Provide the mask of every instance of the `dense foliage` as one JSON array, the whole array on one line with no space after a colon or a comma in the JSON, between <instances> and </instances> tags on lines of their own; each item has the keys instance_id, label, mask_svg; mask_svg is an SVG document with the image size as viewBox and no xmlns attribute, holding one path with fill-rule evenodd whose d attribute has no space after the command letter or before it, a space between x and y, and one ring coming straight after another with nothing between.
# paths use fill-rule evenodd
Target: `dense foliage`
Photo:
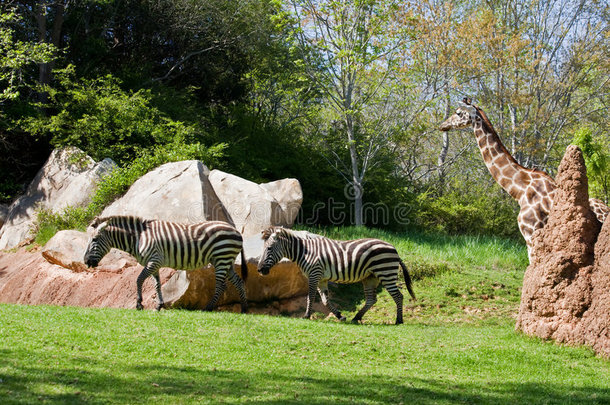
<instances>
[{"instance_id":1,"label":"dense foliage","mask_svg":"<svg viewBox=\"0 0 610 405\"><path fill-rule=\"evenodd\" d=\"M450 233L493 234L518 237L515 202L493 183L469 132L442 134L436 128L466 93L484 108L510 151L521 164L553 173L566 145L574 140L585 150L593 195L608 201L608 104L607 85L610 11L604 2L549 0L417 2L413 4L390 0L360 1L251 0L241 1L142 0L26 1L11 0L0 4L0 199L8 203L22 191L54 147L74 144L98 160L111 157L122 169L104 183L99 194L116 196L140 173L179 157L167 151L176 151L257 182L292 176L300 180L306 197L299 221L305 224L364 224L401 229L416 227Z\"/></svg>"}]
</instances>

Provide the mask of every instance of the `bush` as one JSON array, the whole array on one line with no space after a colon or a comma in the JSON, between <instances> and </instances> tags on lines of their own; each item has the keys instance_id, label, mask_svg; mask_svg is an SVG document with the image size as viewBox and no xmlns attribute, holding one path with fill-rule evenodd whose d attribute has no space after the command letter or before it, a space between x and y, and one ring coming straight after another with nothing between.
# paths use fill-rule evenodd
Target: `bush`
<instances>
[{"instance_id":1,"label":"bush","mask_svg":"<svg viewBox=\"0 0 610 405\"><path fill-rule=\"evenodd\" d=\"M435 198L428 193L423 193L417 196L416 200L415 221L418 227L423 230L450 234L493 235L502 237L521 238L517 223L518 207L514 201L508 196L493 192L467 193L452 192Z\"/></svg>"},{"instance_id":2,"label":"bush","mask_svg":"<svg viewBox=\"0 0 610 405\"><path fill-rule=\"evenodd\" d=\"M32 134L48 140L53 147L70 146L77 146L96 160L109 157L120 165L125 165L152 147L174 143L193 144L201 141L205 135L203 129L197 124L173 120L153 105L154 98L150 90L128 91L122 89L120 80L110 75L92 79L77 79L74 74L74 67L70 66L66 69L55 71L57 82L56 88L48 88L49 104L45 106L45 112L22 120L22 127Z\"/></svg>"}]
</instances>

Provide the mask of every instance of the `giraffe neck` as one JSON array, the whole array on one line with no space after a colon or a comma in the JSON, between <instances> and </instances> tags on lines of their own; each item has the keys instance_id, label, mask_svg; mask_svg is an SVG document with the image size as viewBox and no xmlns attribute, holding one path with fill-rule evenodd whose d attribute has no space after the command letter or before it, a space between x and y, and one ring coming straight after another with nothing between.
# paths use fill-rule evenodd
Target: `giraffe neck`
<instances>
[{"instance_id":1,"label":"giraffe neck","mask_svg":"<svg viewBox=\"0 0 610 405\"><path fill-rule=\"evenodd\" d=\"M532 178L531 177L528 170L519 164L510 154L491 125L481 119L477 119L473 125L474 133L481 153L484 161L489 171L496 182L508 193L516 200L519 201Z\"/></svg>"}]
</instances>

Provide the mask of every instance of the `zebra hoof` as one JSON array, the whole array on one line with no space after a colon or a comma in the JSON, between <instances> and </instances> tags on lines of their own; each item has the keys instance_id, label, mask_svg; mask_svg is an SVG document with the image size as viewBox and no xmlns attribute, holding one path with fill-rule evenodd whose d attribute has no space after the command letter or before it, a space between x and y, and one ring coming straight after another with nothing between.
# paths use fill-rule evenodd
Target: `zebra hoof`
<instances>
[{"instance_id":1,"label":"zebra hoof","mask_svg":"<svg viewBox=\"0 0 610 405\"><path fill-rule=\"evenodd\" d=\"M141 303L137 303L136 305L136 309L139 310L143 310L143 305Z\"/></svg>"},{"instance_id":2,"label":"zebra hoof","mask_svg":"<svg viewBox=\"0 0 610 405\"><path fill-rule=\"evenodd\" d=\"M214 307L209 305L205 307L204 307L202 311L205 312L210 312L214 310Z\"/></svg>"},{"instance_id":3,"label":"zebra hoof","mask_svg":"<svg viewBox=\"0 0 610 405\"><path fill-rule=\"evenodd\" d=\"M162 304L158 304L156 308L157 311L161 311L159 310L164 309L167 307L165 307L165 303L160 303Z\"/></svg>"},{"instance_id":4,"label":"zebra hoof","mask_svg":"<svg viewBox=\"0 0 610 405\"><path fill-rule=\"evenodd\" d=\"M337 319L341 322L345 322L347 320L345 316L342 316Z\"/></svg>"},{"instance_id":5,"label":"zebra hoof","mask_svg":"<svg viewBox=\"0 0 610 405\"><path fill-rule=\"evenodd\" d=\"M241 313L247 313L248 309L248 306L242 306L241 309Z\"/></svg>"},{"instance_id":6,"label":"zebra hoof","mask_svg":"<svg viewBox=\"0 0 610 405\"><path fill-rule=\"evenodd\" d=\"M351 323L354 324L359 324L360 322L360 318L356 318L356 317L352 319Z\"/></svg>"}]
</instances>

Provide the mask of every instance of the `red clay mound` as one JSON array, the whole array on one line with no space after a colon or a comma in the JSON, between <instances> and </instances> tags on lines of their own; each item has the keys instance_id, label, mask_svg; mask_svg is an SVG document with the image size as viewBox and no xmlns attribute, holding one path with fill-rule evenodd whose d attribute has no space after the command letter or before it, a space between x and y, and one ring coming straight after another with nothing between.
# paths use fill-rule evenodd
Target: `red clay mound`
<instances>
[{"instance_id":1,"label":"red clay mound","mask_svg":"<svg viewBox=\"0 0 610 405\"><path fill-rule=\"evenodd\" d=\"M107 307L124 308L135 308L136 296L136 288L135 281L142 267L129 266L122 269L103 271L82 271L76 272L51 263L44 259L40 252L27 252L23 249L15 253L0 253L0 302L35 305L42 304L69 306ZM156 296L154 282L151 278L143 284L143 292L144 306L148 308L154 308ZM163 284L173 274L173 270L162 269L160 274Z\"/></svg>"},{"instance_id":2,"label":"red clay mound","mask_svg":"<svg viewBox=\"0 0 610 405\"><path fill-rule=\"evenodd\" d=\"M557 180L559 188L546 226L534 234L531 262L525 274L517 327L527 334L571 344L587 344L603 355L610 356L610 343L608 331L610 324L610 223L609 220L600 236L600 224L589 207L586 170L581 150L574 146L569 146L559 168Z\"/></svg>"}]
</instances>

